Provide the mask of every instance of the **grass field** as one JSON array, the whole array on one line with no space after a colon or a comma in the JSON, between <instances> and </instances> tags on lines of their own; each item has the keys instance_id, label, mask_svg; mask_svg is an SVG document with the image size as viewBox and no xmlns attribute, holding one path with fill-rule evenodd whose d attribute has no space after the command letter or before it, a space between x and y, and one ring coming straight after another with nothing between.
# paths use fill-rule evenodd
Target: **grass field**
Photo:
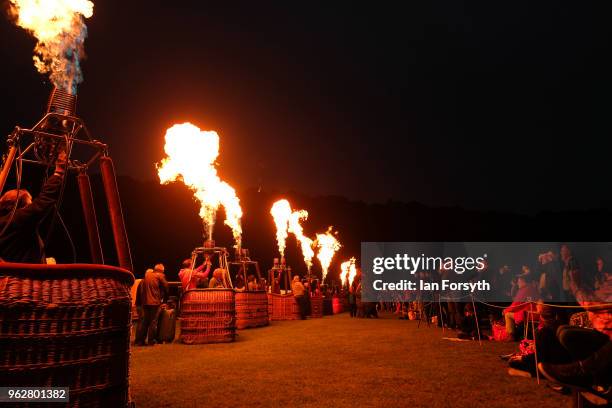
<instances>
[{"instance_id":1,"label":"grass field","mask_svg":"<svg viewBox=\"0 0 612 408\"><path fill-rule=\"evenodd\" d=\"M453 331L444 333L438 328L418 327L415 321L401 321L390 315L377 319L351 319L345 314L305 321L273 322L270 327L240 331L236 343L188 346L178 343L133 349L131 372L132 394L138 408L177 407L434 407L520 407L557 408L571 406L570 398L561 396L529 379L508 376L506 366L497 355L514 350L515 344L484 342L482 347L476 342L453 342L443 339L444 335L453 336Z\"/></svg>"}]
</instances>

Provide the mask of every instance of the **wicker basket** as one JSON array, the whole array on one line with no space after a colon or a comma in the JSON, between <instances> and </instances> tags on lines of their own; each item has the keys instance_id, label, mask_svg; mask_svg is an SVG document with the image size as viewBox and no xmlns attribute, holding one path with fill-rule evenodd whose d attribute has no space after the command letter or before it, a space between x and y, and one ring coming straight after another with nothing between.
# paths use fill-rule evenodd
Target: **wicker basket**
<instances>
[{"instance_id":1,"label":"wicker basket","mask_svg":"<svg viewBox=\"0 0 612 408\"><path fill-rule=\"evenodd\" d=\"M311 315L309 315L313 318L319 318L323 317L323 297L321 296L313 296L310 298L311 308Z\"/></svg>"},{"instance_id":2,"label":"wicker basket","mask_svg":"<svg viewBox=\"0 0 612 408\"><path fill-rule=\"evenodd\" d=\"M182 297L181 318L181 341L186 344L220 343L225 342L234 342L236 334L235 302L233 289L196 289L185 292Z\"/></svg>"},{"instance_id":3,"label":"wicker basket","mask_svg":"<svg viewBox=\"0 0 612 408\"><path fill-rule=\"evenodd\" d=\"M333 314L339 314L344 312L344 303L342 298L338 297L333 297L332 304Z\"/></svg>"},{"instance_id":4,"label":"wicker basket","mask_svg":"<svg viewBox=\"0 0 612 408\"><path fill-rule=\"evenodd\" d=\"M70 407L126 407L130 405L129 390L129 372L131 312L130 287L134 281L133 275L128 271L118 268L100 265L39 265L0 263L0 383L4 386L42 386L69 387Z\"/></svg>"},{"instance_id":5,"label":"wicker basket","mask_svg":"<svg viewBox=\"0 0 612 408\"><path fill-rule=\"evenodd\" d=\"M235 297L236 323L236 329L243 329L266 326L269 324L268 307L268 298L265 291L256 291L252 292L236 292Z\"/></svg>"},{"instance_id":6,"label":"wicker basket","mask_svg":"<svg viewBox=\"0 0 612 408\"><path fill-rule=\"evenodd\" d=\"M271 304L271 309L270 320L296 320L300 318L300 315L298 306L294 296L291 294L272 294L268 293L267 295Z\"/></svg>"}]
</instances>

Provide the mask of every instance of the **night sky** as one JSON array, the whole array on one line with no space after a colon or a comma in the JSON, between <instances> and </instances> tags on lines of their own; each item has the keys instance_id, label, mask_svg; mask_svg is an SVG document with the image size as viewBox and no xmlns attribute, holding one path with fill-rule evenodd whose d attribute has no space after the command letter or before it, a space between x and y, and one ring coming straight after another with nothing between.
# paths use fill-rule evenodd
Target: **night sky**
<instances>
[{"instance_id":1,"label":"night sky","mask_svg":"<svg viewBox=\"0 0 612 408\"><path fill-rule=\"evenodd\" d=\"M610 12L584 2L544 1L471 3L457 0L441 2L277 2L131 1L96 1L93 19L88 20L87 59L84 63L85 82L80 86L78 111L96 137L108 143L120 174L146 180L155 178L154 163L163 157L163 134L173 124L189 120L204 129L215 129L221 136L220 175L238 189L292 190L311 195L338 195L370 202L397 200L501 210L528 211L594 208L612 204L612 191L607 187L610 173L612 85L610 56ZM51 84L35 71L31 59L34 40L3 17L0 23L0 64L2 104L0 132L7 135L15 125L30 126L41 116Z\"/></svg>"}]
</instances>

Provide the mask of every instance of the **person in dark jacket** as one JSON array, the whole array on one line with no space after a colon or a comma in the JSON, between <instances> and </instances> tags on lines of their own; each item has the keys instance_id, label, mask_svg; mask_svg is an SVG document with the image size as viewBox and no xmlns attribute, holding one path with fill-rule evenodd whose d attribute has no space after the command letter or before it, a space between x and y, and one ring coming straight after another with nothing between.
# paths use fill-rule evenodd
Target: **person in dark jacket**
<instances>
[{"instance_id":1,"label":"person in dark jacket","mask_svg":"<svg viewBox=\"0 0 612 408\"><path fill-rule=\"evenodd\" d=\"M570 273L570 290L581 306L585 307L594 329L563 325L557 329L557 338L561 345L568 351L572 358L572 362L564 364L557 362L540 362L538 366L541 373L552 382L589 391L609 390L612 385L612 312L607 305L612 302L612 277L608 277L605 283L594 291L581 281L582 276L580 269L576 268ZM610 398L608 393L606 398Z\"/></svg>"},{"instance_id":2,"label":"person in dark jacket","mask_svg":"<svg viewBox=\"0 0 612 408\"><path fill-rule=\"evenodd\" d=\"M54 174L48 178L39 195L34 200L27 190L9 190L0 199L0 259L6 262L27 263L45 263L45 254L44 243L40 236L39 229L40 224L55 206L62 186L67 161L66 153L62 151L57 158Z\"/></svg>"},{"instance_id":3,"label":"person in dark jacket","mask_svg":"<svg viewBox=\"0 0 612 408\"><path fill-rule=\"evenodd\" d=\"M147 345L154 345L157 331L157 321L161 304L168 292L168 282L166 281L164 273L165 269L162 264L156 264L154 270L148 269L139 287L143 310L142 323L139 328L135 341L135 345L145 345L145 339L148 339Z\"/></svg>"}]
</instances>

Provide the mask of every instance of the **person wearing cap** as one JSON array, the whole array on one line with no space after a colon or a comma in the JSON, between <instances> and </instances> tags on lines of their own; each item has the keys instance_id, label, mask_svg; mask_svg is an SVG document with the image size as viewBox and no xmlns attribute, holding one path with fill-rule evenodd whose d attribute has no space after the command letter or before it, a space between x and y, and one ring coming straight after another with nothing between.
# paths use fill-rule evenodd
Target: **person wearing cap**
<instances>
[{"instance_id":1,"label":"person wearing cap","mask_svg":"<svg viewBox=\"0 0 612 408\"><path fill-rule=\"evenodd\" d=\"M135 340L135 345L144 345L148 337L148 345L154 345L157 331L157 320L161 304L168 292L168 283L165 278L165 268L163 264L158 264L152 269L148 269L139 287L143 311L142 322Z\"/></svg>"},{"instance_id":2,"label":"person wearing cap","mask_svg":"<svg viewBox=\"0 0 612 408\"><path fill-rule=\"evenodd\" d=\"M526 312L532 309L532 307L535 312L535 308L531 302L534 302L538 300L538 292L534 285L531 284L532 277L531 274L522 274L517 277L517 284L518 288L511 305L504 310L504 316L506 324L506 331L508 334L510 339L514 339L516 326L524 322Z\"/></svg>"},{"instance_id":3,"label":"person wearing cap","mask_svg":"<svg viewBox=\"0 0 612 408\"><path fill-rule=\"evenodd\" d=\"M300 280L300 278L297 274L296 276L294 276L291 284L291 288L296 301L298 305L300 311L300 315L302 320L306 319L306 305L305 300L306 290L304 286Z\"/></svg>"},{"instance_id":4,"label":"person wearing cap","mask_svg":"<svg viewBox=\"0 0 612 408\"><path fill-rule=\"evenodd\" d=\"M28 191L24 189L7 191L0 199L0 259L6 262L29 263L46 263L44 243L40 236L39 229L41 223L56 205L64 180L64 174L67 167L67 154L62 150L57 157L54 174L47 179L39 195L34 200Z\"/></svg>"}]
</instances>

